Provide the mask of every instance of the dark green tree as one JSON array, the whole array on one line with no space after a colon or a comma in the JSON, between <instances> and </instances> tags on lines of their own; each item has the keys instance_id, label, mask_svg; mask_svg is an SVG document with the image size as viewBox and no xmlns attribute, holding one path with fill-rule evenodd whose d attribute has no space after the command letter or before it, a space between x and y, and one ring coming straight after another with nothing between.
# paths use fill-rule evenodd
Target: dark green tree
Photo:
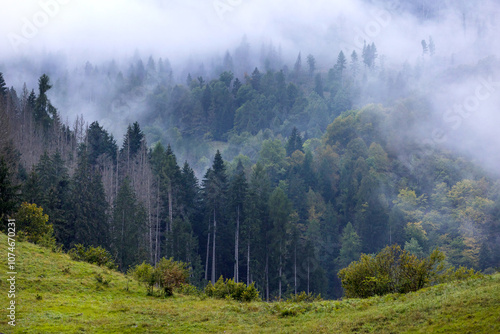
<instances>
[{"instance_id":1,"label":"dark green tree","mask_svg":"<svg viewBox=\"0 0 500 334\"><path fill-rule=\"evenodd\" d=\"M291 156L291 154L297 150L302 151L303 151L302 144L302 138L299 132L295 126L292 130L291 134L286 145L286 152L287 156Z\"/></svg>"},{"instance_id":2,"label":"dark green tree","mask_svg":"<svg viewBox=\"0 0 500 334\"><path fill-rule=\"evenodd\" d=\"M6 162L3 156L0 159L0 222L2 222L2 228L6 218L12 214L15 210L18 204L18 194L19 186L15 185L12 180L12 175Z\"/></svg>"},{"instance_id":3,"label":"dark green tree","mask_svg":"<svg viewBox=\"0 0 500 334\"><path fill-rule=\"evenodd\" d=\"M114 205L113 214L113 218L111 226L111 239L112 248L117 255L117 261L119 266L122 271L126 271L131 266L142 262L146 258L145 249L143 242L145 230L144 229L146 218L146 213L144 208L139 202L131 186L130 181L127 176L123 181L118 191L117 197Z\"/></svg>"}]
</instances>

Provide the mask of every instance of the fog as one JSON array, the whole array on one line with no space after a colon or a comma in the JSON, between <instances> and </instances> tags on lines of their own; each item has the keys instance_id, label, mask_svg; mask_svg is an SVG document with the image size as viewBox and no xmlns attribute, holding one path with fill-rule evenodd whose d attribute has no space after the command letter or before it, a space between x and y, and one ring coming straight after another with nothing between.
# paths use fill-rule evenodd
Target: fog
<instances>
[{"instance_id":1,"label":"fog","mask_svg":"<svg viewBox=\"0 0 500 334\"><path fill-rule=\"evenodd\" d=\"M281 65L292 67L298 53L312 54L316 57L318 70L324 73L335 64L338 52L342 49L347 56L355 49L360 55L364 41L377 44L380 66L400 70L404 63L422 69L423 77L420 93L430 100L434 114L426 129L419 128L419 135L428 145L444 145L473 157L493 170L498 166L500 138L496 133L500 118L498 58L490 58L488 67L477 63L489 56L499 57L500 45L498 20L500 5L495 1L361 1L325 1L204 0L115 0L99 1L56 0L24 1L8 0L3 2L0 17L0 68L7 83L19 91L25 81L29 88L36 88L36 79L50 67L53 81L64 74L80 75L86 62L100 65L114 59L125 71L131 58L140 56L145 63L150 55L170 60L176 81L184 83L186 73L196 71L202 63L207 76L213 75L228 49L232 54L245 36L250 46L248 53L249 62L241 71L251 71L253 67L262 65L261 44L273 45ZM102 115L100 110L81 102L59 112L71 121L77 115L83 113L88 120L98 119L111 129L119 138L121 134L113 114ZM436 47L436 55L431 60L422 56L422 40L428 40L431 35ZM129 122L141 109L130 110L126 118ZM51 92L57 105L57 93ZM462 104L462 109L453 107Z\"/></svg>"}]
</instances>

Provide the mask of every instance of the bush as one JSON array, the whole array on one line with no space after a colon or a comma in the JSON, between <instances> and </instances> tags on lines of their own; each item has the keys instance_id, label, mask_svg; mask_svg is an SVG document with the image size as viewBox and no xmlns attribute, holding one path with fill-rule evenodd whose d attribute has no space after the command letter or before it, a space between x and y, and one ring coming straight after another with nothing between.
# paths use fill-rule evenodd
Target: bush
<instances>
[{"instance_id":1,"label":"bush","mask_svg":"<svg viewBox=\"0 0 500 334\"><path fill-rule=\"evenodd\" d=\"M286 300L288 302L309 302L322 301L321 294L315 295L312 292L308 294L306 292L302 291L301 293L297 294L293 294L289 296Z\"/></svg>"},{"instance_id":2,"label":"bush","mask_svg":"<svg viewBox=\"0 0 500 334\"><path fill-rule=\"evenodd\" d=\"M172 259L168 259L162 258L157 264L156 268L153 268L150 264L142 263L129 270L129 274L131 275L140 282L145 284L148 290L148 294L153 294L154 286L158 286L162 289L165 296L172 296L174 288L182 288L187 285L190 272L188 266L188 264L180 261L175 261Z\"/></svg>"},{"instance_id":3,"label":"bush","mask_svg":"<svg viewBox=\"0 0 500 334\"><path fill-rule=\"evenodd\" d=\"M190 273L188 268L188 264L180 261L175 261L171 258L167 260L166 258L162 258L158 263L154 271L155 280L164 291L165 296L169 296L173 295L173 289L179 287L183 284L187 283Z\"/></svg>"},{"instance_id":4,"label":"bush","mask_svg":"<svg viewBox=\"0 0 500 334\"><path fill-rule=\"evenodd\" d=\"M377 256L362 254L360 260L353 262L346 268L339 271L338 275L341 280L346 297L351 298L363 298L391 293L405 293L418 290L429 285L457 280L481 277L482 275L474 270L463 267L456 269L452 267L444 271L444 254L437 249L432 252L429 257L421 259L396 245L385 247Z\"/></svg>"},{"instance_id":5,"label":"bush","mask_svg":"<svg viewBox=\"0 0 500 334\"><path fill-rule=\"evenodd\" d=\"M253 282L248 286L244 283L241 282L237 283L232 279L225 279L221 276L214 286L210 281L205 288L205 292L208 297L223 299L229 298L234 300L246 302L253 301L258 301L260 300L258 291L255 287Z\"/></svg>"},{"instance_id":6,"label":"bush","mask_svg":"<svg viewBox=\"0 0 500 334\"><path fill-rule=\"evenodd\" d=\"M52 224L48 224L49 216L43 213L43 208L39 207L35 204L31 204L23 202L14 217L16 221L18 229L18 240L22 241L26 240L30 242L56 251L61 249L57 246Z\"/></svg>"},{"instance_id":7,"label":"bush","mask_svg":"<svg viewBox=\"0 0 500 334\"><path fill-rule=\"evenodd\" d=\"M110 253L106 250L100 246L96 247L88 246L87 248L81 244L76 244L68 253L72 259L78 261L82 261L101 266L104 266L110 269L116 269L117 267Z\"/></svg>"},{"instance_id":8,"label":"bush","mask_svg":"<svg viewBox=\"0 0 500 334\"><path fill-rule=\"evenodd\" d=\"M391 293L405 293L418 290L430 283L436 276L441 267L439 265L444 259L443 253L436 249L428 258L420 259L404 250L398 245L392 246L388 246L375 256L371 255L362 254L360 260L353 262L346 268L339 271L338 275L341 280L346 297L351 298L364 298L376 295L381 295Z\"/></svg>"}]
</instances>

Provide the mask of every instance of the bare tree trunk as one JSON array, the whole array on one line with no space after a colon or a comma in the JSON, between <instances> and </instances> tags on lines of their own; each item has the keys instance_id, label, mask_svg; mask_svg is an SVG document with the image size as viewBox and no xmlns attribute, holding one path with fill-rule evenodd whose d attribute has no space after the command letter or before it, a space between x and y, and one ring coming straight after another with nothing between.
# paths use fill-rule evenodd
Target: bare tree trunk
<instances>
[{"instance_id":1,"label":"bare tree trunk","mask_svg":"<svg viewBox=\"0 0 500 334\"><path fill-rule=\"evenodd\" d=\"M297 246L295 243L294 252L294 292L296 296L297 294Z\"/></svg>"},{"instance_id":2,"label":"bare tree trunk","mask_svg":"<svg viewBox=\"0 0 500 334\"><path fill-rule=\"evenodd\" d=\"M237 208L237 218L235 236L235 260L234 275L234 279L237 284L239 281L239 254L238 249L239 251L239 205Z\"/></svg>"},{"instance_id":3,"label":"bare tree trunk","mask_svg":"<svg viewBox=\"0 0 500 334\"><path fill-rule=\"evenodd\" d=\"M213 252L212 257L213 255L212 262L212 271L211 275L212 279L212 283L215 283L216 271L215 273L216 267L216 218L215 207L214 210L214 222L213 227L214 225L213 234Z\"/></svg>"},{"instance_id":4,"label":"bare tree trunk","mask_svg":"<svg viewBox=\"0 0 500 334\"><path fill-rule=\"evenodd\" d=\"M310 262L308 257L307 262L308 266L307 271L307 292L309 295L310 291Z\"/></svg>"},{"instance_id":5,"label":"bare tree trunk","mask_svg":"<svg viewBox=\"0 0 500 334\"><path fill-rule=\"evenodd\" d=\"M210 220L209 218L208 232L207 241L206 258L205 275L205 280L209 279L208 278L208 272L210 247ZM213 285L216 282L212 282Z\"/></svg>"},{"instance_id":6,"label":"bare tree trunk","mask_svg":"<svg viewBox=\"0 0 500 334\"><path fill-rule=\"evenodd\" d=\"M266 301L269 302L269 276L268 259L269 257L267 253L266 255L266 262L265 269L266 287Z\"/></svg>"},{"instance_id":7,"label":"bare tree trunk","mask_svg":"<svg viewBox=\"0 0 500 334\"><path fill-rule=\"evenodd\" d=\"M281 241L280 244L280 248L279 265L279 301L281 301L282 285L282 262L281 245Z\"/></svg>"},{"instance_id":8,"label":"bare tree trunk","mask_svg":"<svg viewBox=\"0 0 500 334\"><path fill-rule=\"evenodd\" d=\"M248 240L247 243L247 285L251 284L250 279L250 240Z\"/></svg>"}]
</instances>

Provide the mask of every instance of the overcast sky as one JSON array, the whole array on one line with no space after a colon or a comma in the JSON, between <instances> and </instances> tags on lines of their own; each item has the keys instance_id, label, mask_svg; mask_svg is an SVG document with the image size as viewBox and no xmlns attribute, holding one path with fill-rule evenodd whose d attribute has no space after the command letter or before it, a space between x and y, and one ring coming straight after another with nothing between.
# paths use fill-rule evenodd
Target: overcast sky
<instances>
[{"instance_id":1,"label":"overcast sky","mask_svg":"<svg viewBox=\"0 0 500 334\"><path fill-rule=\"evenodd\" d=\"M132 56L137 49L144 60L151 54L157 57L169 58L175 69L179 69L191 56L209 64L213 56L222 57L227 50L232 51L246 34L255 56L259 52L261 43L272 43L281 49L284 61L291 65L301 51L304 59L309 52L316 57L318 68L325 70L332 67L341 48L348 56L354 49L361 53L363 41L376 43L379 54L398 66L407 61L413 66L422 61L421 41L432 36L436 46L435 64L442 64L433 71L436 76L448 66L473 65L488 55L500 56L499 0L443 0L433 4L441 8L440 15L431 19L421 20L388 1L382 6L375 7L362 0L165 0L1 0L0 23L0 70L4 70L6 81L18 88L26 80L31 88L40 74L27 68L17 68L18 74L8 70L9 62L22 56L30 60L37 59L38 54L61 53L68 61L68 65L81 66L89 59L93 63ZM497 134L500 120L500 78L494 72L490 81L495 83L488 98L480 101L474 118L450 111L451 106L469 103L478 90L484 95L486 91L480 80L487 80L490 73L484 73L482 79L472 75L447 80L433 80L434 90L427 89L437 117L445 121L445 128L437 128L449 134L448 144L464 151L464 143L468 142L465 149L479 159L499 156L500 138ZM497 168L500 158L493 158L492 167Z\"/></svg>"},{"instance_id":2,"label":"overcast sky","mask_svg":"<svg viewBox=\"0 0 500 334\"><path fill-rule=\"evenodd\" d=\"M151 53L177 60L192 54L221 53L235 46L246 33L251 43L272 42L281 47L285 55L295 56L300 51L321 56L331 54L333 59L341 48L345 50L359 48L363 39L375 42L380 52L391 57L412 59L418 56L421 49L419 42L432 34L440 53L461 53L477 40L477 33L471 26L467 34L463 33L461 15L455 9L444 13L439 20L429 21L423 24L410 15L399 12L389 2L383 7L376 8L358 0L343 1L337 0L273 0L58 0L21 1L17 0L2 0L2 10L0 14L0 48L2 57L43 52L55 52L64 51L74 57L96 61L100 58L116 57L120 54L132 54L137 48L143 54ZM476 12L468 17L469 22L480 20L484 22L483 35L493 34L494 23L498 10L488 1L481 1L482 5L475 8ZM491 43L497 43L498 38L492 39Z\"/></svg>"}]
</instances>

